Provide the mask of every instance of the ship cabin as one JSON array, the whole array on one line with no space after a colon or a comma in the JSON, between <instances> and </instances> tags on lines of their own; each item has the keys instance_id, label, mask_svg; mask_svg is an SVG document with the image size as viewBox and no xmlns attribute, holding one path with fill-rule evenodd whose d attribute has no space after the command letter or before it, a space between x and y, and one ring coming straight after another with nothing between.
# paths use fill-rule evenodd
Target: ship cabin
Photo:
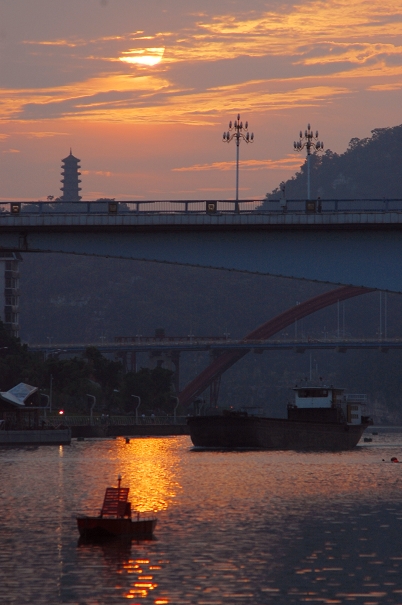
<instances>
[{"instance_id":1,"label":"ship cabin","mask_svg":"<svg viewBox=\"0 0 402 605\"><path fill-rule=\"evenodd\" d=\"M293 390L295 394L294 405L288 405L288 418L295 421L347 422L349 424L362 424L362 407L366 399L366 395L345 395L343 389L328 386L304 386L300 387L296 386Z\"/></svg>"}]
</instances>

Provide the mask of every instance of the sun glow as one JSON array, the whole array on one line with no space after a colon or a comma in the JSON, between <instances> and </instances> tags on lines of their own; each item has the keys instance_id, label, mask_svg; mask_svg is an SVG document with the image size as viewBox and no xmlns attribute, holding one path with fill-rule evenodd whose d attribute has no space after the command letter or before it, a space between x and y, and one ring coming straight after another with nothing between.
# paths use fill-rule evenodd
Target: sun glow
<instances>
[{"instance_id":1,"label":"sun glow","mask_svg":"<svg viewBox=\"0 0 402 605\"><path fill-rule=\"evenodd\" d=\"M164 54L165 49L163 46L158 48L134 49L121 53L125 56L119 57L119 60L128 63L141 65L148 66L153 66L161 62Z\"/></svg>"}]
</instances>

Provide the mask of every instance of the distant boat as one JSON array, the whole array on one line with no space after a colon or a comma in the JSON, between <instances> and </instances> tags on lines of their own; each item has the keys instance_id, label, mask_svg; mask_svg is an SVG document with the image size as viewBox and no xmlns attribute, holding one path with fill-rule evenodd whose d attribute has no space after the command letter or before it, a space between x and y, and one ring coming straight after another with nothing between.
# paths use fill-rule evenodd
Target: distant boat
<instances>
[{"instance_id":1,"label":"distant boat","mask_svg":"<svg viewBox=\"0 0 402 605\"><path fill-rule=\"evenodd\" d=\"M250 414L246 411L223 411L222 415L206 416L194 416L187 419L191 439L195 447L218 449L254 448L259 449L294 450L349 450L356 446L366 428L372 424L371 418L362 415L362 404L360 400L354 401L347 398L343 393L344 389L324 386L295 387L295 404L288 404L288 417L281 419Z\"/></svg>"},{"instance_id":2,"label":"distant boat","mask_svg":"<svg viewBox=\"0 0 402 605\"><path fill-rule=\"evenodd\" d=\"M121 487L121 477L119 474L118 479L118 487L107 487L105 493L103 505L99 516L92 516L80 515L76 517L78 529L81 537L86 539L97 538L120 537L130 537L140 539L152 538L157 521L154 516L145 517L139 512L134 512L134 519L132 515L131 504L128 500L129 488Z\"/></svg>"}]
</instances>

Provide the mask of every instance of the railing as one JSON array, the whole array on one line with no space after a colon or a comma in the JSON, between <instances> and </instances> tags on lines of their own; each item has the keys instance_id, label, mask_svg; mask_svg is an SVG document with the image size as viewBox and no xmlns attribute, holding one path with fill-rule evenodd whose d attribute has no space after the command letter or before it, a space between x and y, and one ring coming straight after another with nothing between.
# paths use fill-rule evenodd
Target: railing
<instances>
[{"instance_id":1,"label":"railing","mask_svg":"<svg viewBox=\"0 0 402 605\"><path fill-rule=\"evenodd\" d=\"M184 336L164 336L160 337L154 336L145 336L139 335L137 336L118 336L114 337L114 342L118 345L144 343L155 344L162 343L160 344L179 343L205 343L220 342L228 339L224 336L196 336L192 335Z\"/></svg>"},{"instance_id":2,"label":"railing","mask_svg":"<svg viewBox=\"0 0 402 605\"><path fill-rule=\"evenodd\" d=\"M104 352L113 352L122 354L126 352L171 351L171 350L188 351L198 350L202 351L253 348L267 349L296 348L329 348L333 347L368 348L377 346L384 348L402 348L402 338L385 338L361 339L341 336L336 336L316 338L307 336L298 340L287 338L253 340L221 338L211 339L207 336L205 340L197 337L193 339L157 339L139 336L139 340L129 337L121 342L76 343L72 344L68 343L56 344L52 346L48 344L36 344L28 345L30 351L40 352L47 356L54 356L58 357L69 356L83 351L87 348L93 346Z\"/></svg>"},{"instance_id":3,"label":"railing","mask_svg":"<svg viewBox=\"0 0 402 605\"><path fill-rule=\"evenodd\" d=\"M186 200L144 201L80 201L76 202L42 201L0 202L0 215L20 215L78 214L135 215L162 214L234 214L236 205L235 200ZM313 200L299 199L290 199L286 200L277 198L271 200L255 199L242 200L238 202L240 214L316 213L353 212L402 212L402 199L396 198L356 199L317 199Z\"/></svg>"},{"instance_id":4,"label":"railing","mask_svg":"<svg viewBox=\"0 0 402 605\"><path fill-rule=\"evenodd\" d=\"M361 404L367 403L368 398L366 394L350 393L352 394L347 394L345 395L347 403L363 403Z\"/></svg>"},{"instance_id":5,"label":"railing","mask_svg":"<svg viewBox=\"0 0 402 605\"><path fill-rule=\"evenodd\" d=\"M187 416L176 416L176 422L173 416L144 416L140 415L137 422L135 415L123 416L93 416L92 423L90 416L76 415L47 415L46 422L54 426L62 424L69 427L78 426L103 426L146 425L185 425L187 421Z\"/></svg>"}]
</instances>

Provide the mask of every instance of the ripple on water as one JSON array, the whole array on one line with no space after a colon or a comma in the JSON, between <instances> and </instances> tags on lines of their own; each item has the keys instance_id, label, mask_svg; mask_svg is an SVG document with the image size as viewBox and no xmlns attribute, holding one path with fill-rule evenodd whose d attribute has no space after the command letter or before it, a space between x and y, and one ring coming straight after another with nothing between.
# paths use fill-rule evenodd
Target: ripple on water
<instances>
[{"instance_id":1,"label":"ripple on water","mask_svg":"<svg viewBox=\"0 0 402 605\"><path fill-rule=\"evenodd\" d=\"M401 457L401 435L378 435L369 446L342 453L248 452L191 452L188 437L144 439L73 442L70 447L1 449L0 604L48 604L111 605L118 603L217 605L237 603L250 605L306 603L402 603L402 550L400 542L402 515L402 465L384 464L394 455ZM118 473L123 474L123 484L130 487L131 501L140 509L158 512L157 540L129 543L120 541L103 544L79 543L74 514L99 510L106 485L115 483Z\"/></svg>"}]
</instances>

